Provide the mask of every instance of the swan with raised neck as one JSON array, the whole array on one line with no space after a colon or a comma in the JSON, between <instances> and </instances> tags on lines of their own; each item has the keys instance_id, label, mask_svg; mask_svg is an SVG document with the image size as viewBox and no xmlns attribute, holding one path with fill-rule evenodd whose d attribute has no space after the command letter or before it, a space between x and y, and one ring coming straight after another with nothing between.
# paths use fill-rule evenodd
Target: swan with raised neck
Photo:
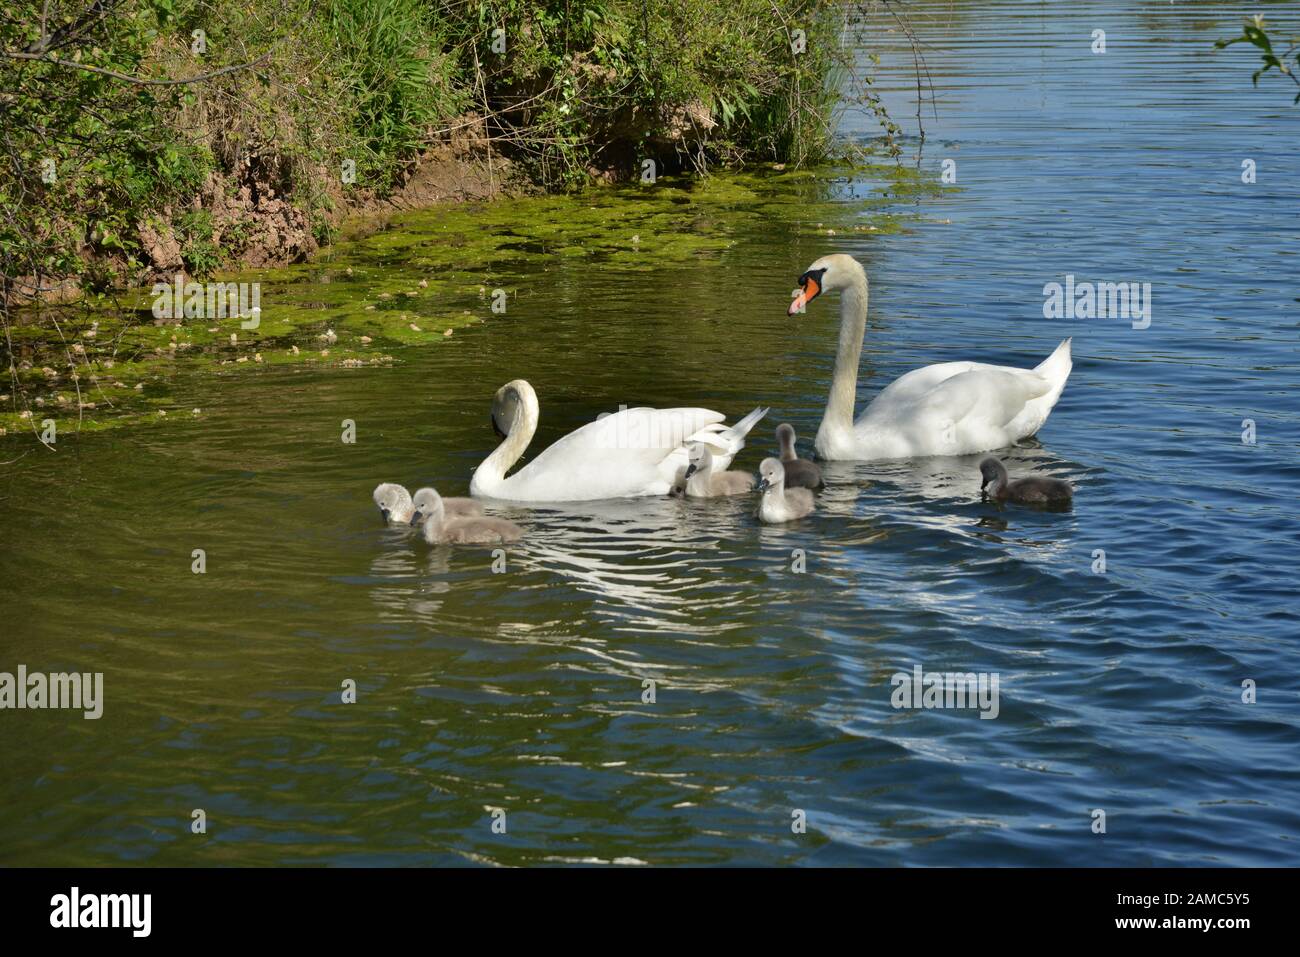
<instances>
[{"instance_id":1,"label":"swan with raised neck","mask_svg":"<svg viewBox=\"0 0 1300 957\"><path fill-rule=\"evenodd\" d=\"M816 260L798 280L800 287L787 312L790 317L804 312L806 305L827 290L840 292L840 326L831 388L814 446L823 459L874 460L929 455L960 455L1004 447L1038 432L1061 394L1072 368L1069 339L1064 340L1051 355L1032 370L962 361L935 364L908 372L883 389L854 420L858 371L866 327L869 287L864 269L854 258L844 254L832 254Z\"/></svg>"}]
</instances>

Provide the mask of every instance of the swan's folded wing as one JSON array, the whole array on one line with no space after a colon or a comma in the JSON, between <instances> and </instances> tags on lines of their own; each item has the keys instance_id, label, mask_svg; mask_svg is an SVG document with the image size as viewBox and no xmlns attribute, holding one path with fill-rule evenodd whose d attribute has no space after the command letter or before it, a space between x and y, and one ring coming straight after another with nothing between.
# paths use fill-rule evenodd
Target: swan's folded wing
<instances>
[{"instance_id":1,"label":"swan's folded wing","mask_svg":"<svg viewBox=\"0 0 1300 957\"><path fill-rule=\"evenodd\" d=\"M863 413L862 419L869 414L880 417L899 418L908 415L939 386L955 376L979 368L994 368L967 361L957 361L930 365L907 372L886 386L870 403Z\"/></svg>"},{"instance_id":2,"label":"swan's folded wing","mask_svg":"<svg viewBox=\"0 0 1300 957\"><path fill-rule=\"evenodd\" d=\"M534 495L560 501L572 498L616 497L640 494L657 483L670 483L673 470L664 464L674 454L680 459L680 467L685 468L686 455L682 447L688 436L725 418L722 414L702 408L653 409L636 407L602 417L557 440L511 478L525 477Z\"/></svg>"},{"instance_id":3,"label":"swan's folded wing","mask_svg":"<svg viewBox=\"0 0 1300 957\"><path fill-rule=\"evenodd\" d=\"M991 366L975 365L971 369L949 377L927 392L917 404L918 419L941 432L952 431L969 432L987 430L1003 430L1025 407L1027 403L1051 390L1051 382L1031 371L1006 370Z\"/></svg>"},{"instance_id":4,"label":"swan's folded wing","mask_svg":"<svg viewBox=\"0 0 1300 957\"><path fill-rule=\"evenodd\" d=\"M554 448L562 443L570 443L580 448L596 451L668 452L683 445L691 435L723 421L726 416L711 410L699 408L658 409L639 407L604 416L582 427L555 443Z\"/></svg>"}]
</instances>

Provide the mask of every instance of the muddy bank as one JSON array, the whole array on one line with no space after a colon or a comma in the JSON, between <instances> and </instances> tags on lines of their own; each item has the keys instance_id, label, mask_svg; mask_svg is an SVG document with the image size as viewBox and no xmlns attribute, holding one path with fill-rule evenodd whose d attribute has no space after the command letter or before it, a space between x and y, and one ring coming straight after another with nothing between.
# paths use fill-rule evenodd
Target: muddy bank
<instances>
[{"instance_id":1,"label":"muddy bank","mask_svg":"<svg viewBox=\"0 0 1300 957\"><path fill-rule=\"evenodd\" d=\"M459 130L422 152L399 176L395 189L386 195L346 185L337 174L317 168L316 183L329 201L324 217L330 229L323 238L300 204L279 193L274 182L258 173L266 167L251 156L242 167L242 175L211 172L189 208L211 214L211 242L224 256L223 270L275 268L307 260L323 245L338 237L355 238L383 225L393 213L427 208L443 203L479 202L536 192L514 163L494 151L481 120L472 114L458 121ZM173 225L180 211L170 211L139 229L140 246L147 258L146 267L133 277L133 286L172 280L176 273L191 274L182 255L182 231Z\"/></svg>"},{"instance_id":2,"label":"muddy bank","mask_svg":"<svg viewBox=\"0 0 1300 957\"><path fill-rule=\"evenodd\" d=\"M107 255L88 242L81 249L82 258L95 266L94 274L114 277L112 284L124 288L171 281L178 274L191 278L197 272L186 260L186 230L182 224L200 214L208 231L201 242L211 249L211 266L222 271L272 268L306 261L322 247L337 238L355 239L383 226L392 214L444 204L522 196L539 192L513 162L493 149L482 120L472 114L456 122L457 129L419 154L399 175L395 188L385 194L344 184L339 174L317 167L314 184L326 202L322 219L328 228L322 232L296 197L282 192L281 182L271 172L277 165L254 152L244 157L233 172L209 171L200 187L185 206L169 208L138 226L138 242L144 261L133 266L123 255ZM10 305L73 302L83 294L83 285L74 277L38 284L31 276L18 278L11 291Z\"/></svg>"},{"instance_id":3,"label":"muddy bank","mask_svg":"<svg viewBox=\"0 0 1300 957\"><path fill-rule=\"evenodd\" d=\"M331 228L327 242L339 234L354 238L382 225L395 212L423 209L440 204L479 201L524 195L535 190L512 162L493 149L483 119L473 113L457 121L455 131L424 150L399 174L394 190L383 195L344 183L338 173L317 168L316 186L329 200L325 218ZM229 175L211 173L195 204L211 211L214 229L212 242L226 250L230 257L226 269L264 269L305 261L323 245L302 207L277 193L273 184L252 176L236 183ZM144 277L148 282L185 270L175 230L168 230L151 244L143 242L154 271Z\"/></svg>"}]
</instances>

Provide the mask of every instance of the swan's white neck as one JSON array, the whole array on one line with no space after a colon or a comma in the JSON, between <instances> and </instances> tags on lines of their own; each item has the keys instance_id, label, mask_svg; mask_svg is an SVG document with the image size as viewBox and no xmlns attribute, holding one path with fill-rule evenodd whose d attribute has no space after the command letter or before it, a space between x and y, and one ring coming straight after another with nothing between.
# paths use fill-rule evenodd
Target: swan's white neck
<instances>
[{"instance_id":1,"label":"swan's white neck","mask_svg":"<svg viewBox=\"0 0 1300 957\"><path fill-rule=\"evenodd\" d=\"M488 456L475 472L470 485L471 494L476 496L501 497L507 481L504 475L520 458L531 442L539 422L539 406L535 391L525 380L514 380L505 387L515 397L515 414L506 436L496 449Z\"/></svg>"},{"instance_id":2,"label":"swan's white neck","mask_svg":"<svg viewBox=\"0 0 1300 957\"><path fill-rule=\"evenodd\" d=\"M851 433L853 426L858 370L866 325L868 297L868 287L865 275L860 269L854 272L851 284L842 290L840 302L841 316L838 347L829 397L817 439L819 450L835 437Z\"/></svg>"}]
</instances>

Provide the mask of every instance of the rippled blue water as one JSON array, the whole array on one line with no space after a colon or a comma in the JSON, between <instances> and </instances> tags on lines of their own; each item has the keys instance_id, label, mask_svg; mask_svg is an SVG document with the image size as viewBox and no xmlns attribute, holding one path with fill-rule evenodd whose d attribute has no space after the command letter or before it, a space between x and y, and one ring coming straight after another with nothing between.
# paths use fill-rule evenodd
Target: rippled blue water
<instances>
[{"instance_id":1,"label":"rippled blue water","mask_svg":"<svg viewBox=\"0 0 1300 957\"><path fill-rule=\"evenodd\" d=\"M951 223L889 239L874 261L872 303L882 326L868 334L881 380L928 360L1046 354L1061 335L1074 336L1075 371L1035 450L1019 457L1076 480L1079 500L1067 521L1010 509L996 517L966 504L943 467L924 463L875 470L874 505L913 546L898 566L877 550L861 553L856 567L903 607L908 627L885 645L890 659L1002 669L1010 712L954 736L947 716L901 719L913 777L899 769L895 811L940 840L899 855L901 860L1095 864L1296 862L1296 726L1298 483L1297 267L1300 116L1283 84L1239 84L1254 55L1211 52L1213 39L1237 34L1238 11L1216 4L1063 5L933 4L915 20L937 88L938 119L925 106L922 165L939 171L944 159L955 160L959 192L926 209ZM1150 282L1153 302L1150 328L1115 319L1045 320L1042 287L1069 274L1083 280ZM900 78L885 99L896 115L914 114L915 90ZM1108 810L1108 834L1098 839L1079 826L1087 808ZM1242 705L1240 683L1249 677L1261 688L1258 704ZM1094 549L1106 550L1106 575L1090 574ZM1106 54L1090 51L1095 29L1106 30ZM1256 445L1242 443L1244 419L1255 421ZM1256 163L1256 183L1241 182L1245 158Z\"/></svg>"},{"instance_id":2,"label":"rippled blue water","mask_svg":"<svg viewBox=\"0 0 1300 957\"><path fill-rule=\"evenodd\" d=\"M5 474L5 666L105 671L108 703L98 723L54 713L3 714L0 859L12 863L357 864L594 862L913 865L1296 864L1298 824L1297 490L1297 134L1300 116L1280 82L1251 89L1249 54L1211 53L1213 39L1237 32L1237 12L1215 4L1101 5L911 4L939 101L906 155L937 179L944 159L956 160L957 190L897 203L921 218L901 234L827 233L813 224L695 221L698 233L730 239L729 249L670 265L566 254L510 277L518 292L507 316L462 331L440 347L400 351L398 366L328 373L266 368L178 382L180 403L204 407L201 422L82 437L56 462L28 455ZM531 530L498 576L485 550L429 549L377 524L367 496L380 478L464 494L472 468L492 448L487 402L498 384L523 375L538 389L544 417L534 449L618 404L707 405L737 416L759 403L774 407L737 465L754 469L782 419L812 439L829 380L837 311L821 301L796 321L783 316L795 275L832 249L858 255L873 282L859 402L911 367L958 358L1031 366L1072 335L1076 369L1040 437L1004 454L1013 470L1069 477L1078 499L1065 514L980 503L975 458L830 465L816 517L782 529L757 526L750 502L637 501L503 510ZM1043 285L1065 277L1152 283L1153 317L1146 330L1116 319L1043 319ZM922 668L1000 674L1000 715L891 708L891 675ZM888 105L914 131L908 48L883 15L875 28ZM418 277L419 252L363 243L339 256ZM503 246L468 286L511 273L512 251ZM879 185L832 183L847 205ZM207 549L208 575L190 574L191 548ZM358 422L357 446L339 444L342 418ZM190 810L202 807L210 832L189 834ZM356 705L338 703L344 678L360 685ZM1241 159L1256 160L1258 182L1241 183ZM420 218L397 227L437 243ZM1088 51L1096 28L1107 30L1107 54ZM507 811L507 833L492 832L491 808ZM1258 702L1242 703L1244 679L1258 683ZM1242 443L1242 420L1255 420L1257 443ZM791 833L795 810L807 813L807 834ZM807 572L791 571L793 550L805 550Z\"/></svg>"}]
</instances>

